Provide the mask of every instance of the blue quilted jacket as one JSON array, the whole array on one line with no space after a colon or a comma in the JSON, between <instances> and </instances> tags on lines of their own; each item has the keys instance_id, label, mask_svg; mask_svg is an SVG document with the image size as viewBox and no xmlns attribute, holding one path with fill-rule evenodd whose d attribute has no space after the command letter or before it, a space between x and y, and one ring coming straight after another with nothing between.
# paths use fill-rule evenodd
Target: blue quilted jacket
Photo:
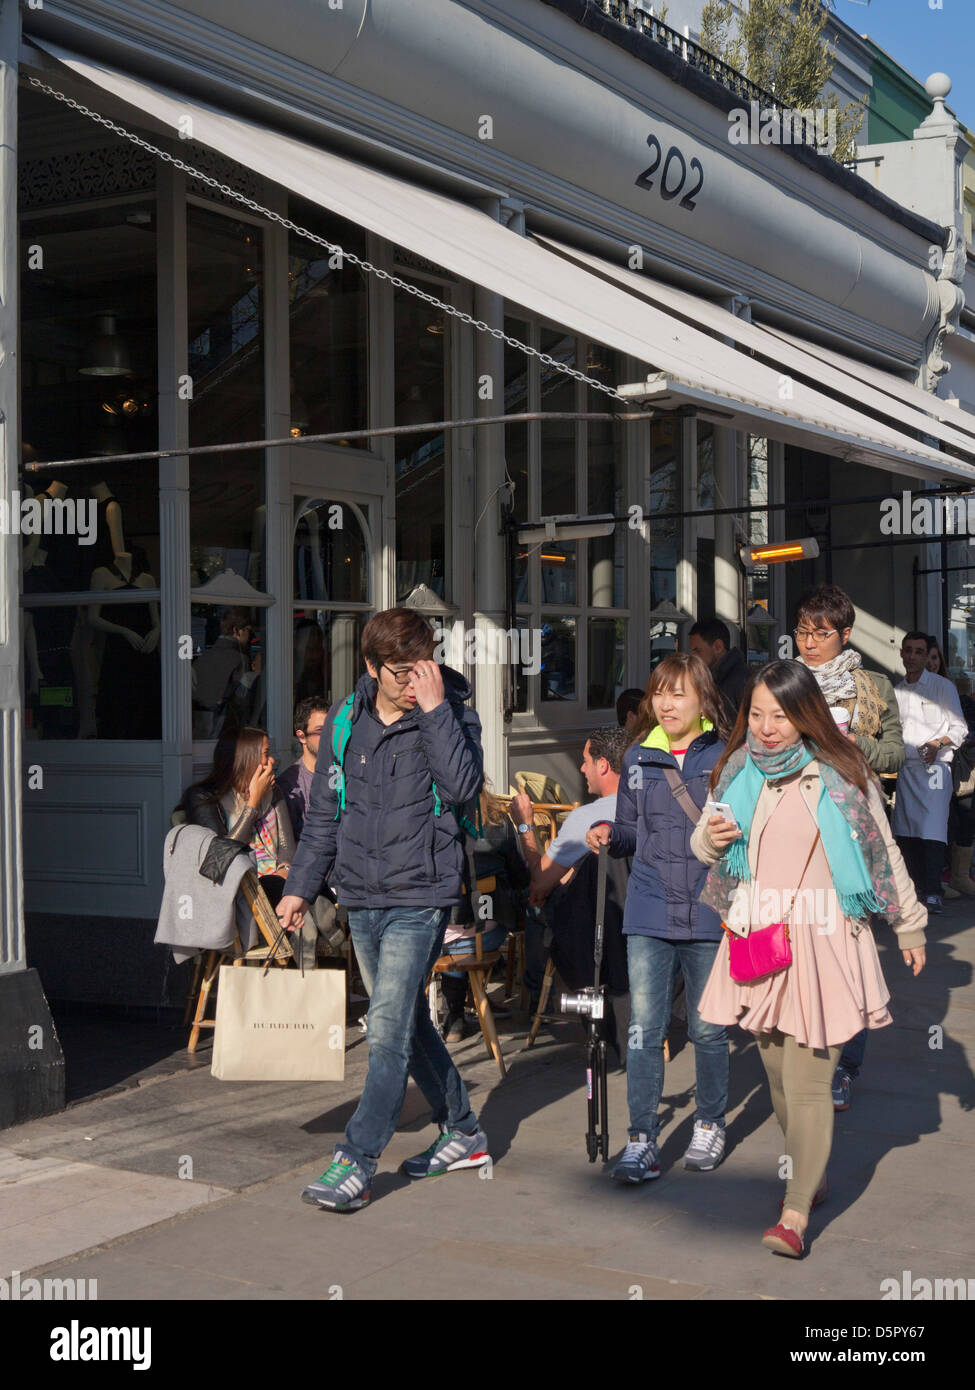
<instances>
[{"instance_id":1,"label":"blue quilted jacket","mask_svg":"<svg viewBox=\"0 0 975 1390\"><path fill-rule=\"evenodd\" d=\"M697 807L704 807L709 776L725 745L715 732L702 733L687 748L682 771L670 751L666 737L658 726L648 735L648 742L630 748L624 756L610 851L611 857L633 856L623 920L623 934L637 934L689 941L720 940L721 928L717 913L697 902L708 870L690 851L692 823L674 796L663 772L667 766L679 771Z\"/></svg>"},{"instance_id":2,"label":"blue quilted jacket","mask_svg":"<svg viewBox=\"0 0 975 1390\"><path fill-rule=\"evenodd\" d=\"M484 775L478 715L464 703L471 695L471 686L461 674L444 665L445 700L429 714L415 708L387 727L375 713L376 680L366 674L355 687L351 730L343 761L346 805L337 822L338 795L329 772L333 764L332 725L344 699L333 704L323 728L309 806L285 891L313 902L326 880L342 906L351 908L408 906L450 907L461 899L463 855L462 837L451 808L478 794ZM442 804L441 816L435 816L434 781Z\"/></svg>"}]
</instances>

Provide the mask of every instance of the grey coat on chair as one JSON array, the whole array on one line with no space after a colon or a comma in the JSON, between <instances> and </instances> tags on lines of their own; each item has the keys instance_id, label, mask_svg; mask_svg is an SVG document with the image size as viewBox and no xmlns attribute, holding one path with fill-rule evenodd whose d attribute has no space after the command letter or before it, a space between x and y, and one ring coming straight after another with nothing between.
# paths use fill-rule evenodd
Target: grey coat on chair
<instances>
[{"instance_id":1,"label":"grey coat on chair","mask_svg":"<svg viewBox=\"0 0 975 1390\"><path fill-rule=\"evenodd\" d=\"M164 847L164 893L154 941L172 948L178 964L205 950L231 951L236 925L245 951L253 945L256 929L250 907L239 891L244 874L256 867L253 855L241 852L231 861L222 883L216 884L201 874L200 868L216 832L206 827L184 823L173 827L166 836Z\"/></svg>"}]
</instances>

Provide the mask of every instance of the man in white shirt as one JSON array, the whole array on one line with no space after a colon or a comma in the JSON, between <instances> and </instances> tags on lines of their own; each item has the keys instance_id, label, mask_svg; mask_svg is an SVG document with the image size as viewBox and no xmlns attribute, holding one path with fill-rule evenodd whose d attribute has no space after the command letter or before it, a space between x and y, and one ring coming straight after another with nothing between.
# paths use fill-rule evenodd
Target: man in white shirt
<instances>
[{"instance_id":1,"label":"man in white shirt","mask_svg":"<svg viewBox=\"0 0 975 1390\"><path fill-rule=\"evenodd\" d=\"M531 801L524 792L512 799L511 814L519 833L521 846L532 875L531 904L539 907L556 886L590 851L586 841L586 832L599 821L614 822L617 794L623 755L631 740L627 730L608 726L593 731L585 745L581 767L589 793L598 799L570 810L544 854L540 854L535 843Z\"/></svg>"},{"instance_id":2,"label":"man in white shirt","mask_svg":"<svg viewBox=\"0 0 975 1390\"><path fill-rule=\"evenodd\" d=\"M929 912L942 912L942 870L944 865L949 807L952 793L951 762L954 750L965 740L968 731L955 686L947 679L925 669L932 639L922 632L908 632L902 642L901 657L907 677L895 687L907 759L899 771L892 828L920 898L926 901Z\"/></svg>"}]
</instances>

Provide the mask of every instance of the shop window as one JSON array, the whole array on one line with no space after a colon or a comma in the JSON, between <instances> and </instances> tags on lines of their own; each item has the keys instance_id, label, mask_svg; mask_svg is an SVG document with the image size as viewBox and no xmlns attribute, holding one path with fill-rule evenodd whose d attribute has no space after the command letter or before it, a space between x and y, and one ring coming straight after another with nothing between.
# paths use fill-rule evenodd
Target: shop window
<instances>
[{"instance_id":1,"label":"shop window","mask_svg":"<svg viewBox=\"0 0 975 1390\"><path fill-rule=\"evenodd\" d=\"M191 609L191 628L194 654L191 668L193 737L198 740L215 739L230 728L246 726L265 727L267 715L267 673L265 667L265 609L194 603Z\"/></svg>"},{"instance_id":2,"label":"shop window","mask_svg":"<svg viewBox=\"0 0 975 1390\"><path fill-rule=\"evenodd\" d=\"M446 438L443 431L423 431L396 438L396 592L399 603L421 582L440 597L446 597L445 580L448 558L446 540L447 489L446 484ZM395 337L395 424L418 425L447 418L449 411L447 397L448 328L443 312L400 289L394 295Z\"/></svg>"},{"instance_id":3,"label":"shop window","mask_svg":"<svg viewBox=\"0 0 975 1390\"><path fill-rule=\"evenodd\" d=\"M768 507L772 500L770 486L768 441L764 438L748 435L747 439L748 453L748 498L750 507L756 509L749 512L747 521L749 541L755 545L769 543L770 531ZM746 577L746 612L754 616L754 609L769 609L771 593L769 566L757 566ZM747 625L749 661L761 664L774 656L774 630L771 624L749 621Z\"/></svg>"},{"instance_id":4,"label":"shop window","mask_svg":"<svg viewBox=\"0 0 975 1390\"><path fill-rule=\"evenodd\" d=\"M295 706L306 697L317 696L331 703L352 693L365 668L361 655L361 639L362 631L371 614L360 611L346 612L336 609L318 609L308 605L296 605L293 620L293 698Z\"/></svg>"},{"instance_id":5,"label":"shop window","mask_svg":"<svg viewBox=\"0 0 975 1390\"><path fill-rule=\"evenodd\" d=\"M58 208L22 219L22 284L21 375L24 461L104 455L105 465L28 475L21 484L22 498L36 493L43 534L25 535L22 549L25 724L28 738L158 739L161 735L158 601L139 596L159 586L158 468L155 463L116 464L110 456L157 448L156 341L156 217L154 201L142 196L106 207ZM66 603L51 607L52 595L65 594Z\"/></svg>"},{"instance_id":6,"label":"shop window","mask_svg":"<svg viewBox=\"0 0 975 1390\"><path fill-rule=\"evenodd\" d=\"M289 242L288 277L291 379L291 432L293 436L361 430L367 428L367 358L368 302L366 274L344 258L292 233ZM365 257L365 237L361 228L300 199L290 199L289 218L329 242L360 257ZM369 440L348 440L349 447L368 448Z\"/></svg>"},{"instance_id":7,"label":"shop window","mask_svg":"<svg viewBox=\"0 0 975 1390\"><path fill-rule=\"evenodd\" d=\"M542 669L537 675L519 671L515 683L516 713L567 702L586 709L611 708L625 682L626 602L625 527L618 522L611 536L515 545L515 595L519 623L539 633ZM575 517L584 514L625 515L625 439L623 429L614 421L544 419L537 424L506 426L506 463L515 487L515 513L518 521L532 523L547 515ZM506 352L506 411L538 409L554 415L610 411L610 398L549 366L509 348ZM586 374L615 387L623 379L621 356L602 345L591 343L564 330L508 317L506 331L568 366L584 368Z\"/></svg>"},{"instance_id":8,"label":"shop window","mask_svg":"<svg viewBox=\"0 0 975 1390\"><path fill-rule=\"evenodd\" d=\"M262 255L263 233L258 226L191 204L187 207L188 371L193 388L189 404L190 446L258 440L265 436L264 385L264 305ZM259 590L264 590L264 450L240 450L190 457L191 584L194 589L225 570L235 572Z\"/></svg>"}]
</instances>

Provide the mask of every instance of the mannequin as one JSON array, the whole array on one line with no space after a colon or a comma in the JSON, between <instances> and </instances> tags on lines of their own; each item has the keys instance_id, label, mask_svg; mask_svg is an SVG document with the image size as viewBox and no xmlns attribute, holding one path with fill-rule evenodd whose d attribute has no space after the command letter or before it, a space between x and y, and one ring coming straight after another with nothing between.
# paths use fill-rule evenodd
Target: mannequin
<instances>
[{"instance_id":1,"label":"mannequin","mask_svg":"<svg viewBox=\"0 0 975 1390\"><path fill-rule=\"evenodd\" d=\"M103 481L94 484L89 491L98 504L97 513L96 539L90 550L90 575L97 567L110 565L113 557L125 551L121 507L107 483Z\"/></svg>"},{"instance_id":2,"label":"mannequin","mask_svg":"<svg viewBox=\"0 0 975 1390\"><path fill-rule=\"evenodd\" d=\"M73 736L86 669L77 652L73 636L77 621L76 614L71 608L46 608L33 611L25 610L25 675L27 682L25 709L32 709L35 722L33 736L57 737ZM76 537L53 532L27 536L22 553L23 593L51 593L77 588L78 542ZM62 499L68 494L68 486L54 479L41 492L31 494L37 499ZM42 704L42 687L54 698Z\"/></svg>"}]
</instances>

